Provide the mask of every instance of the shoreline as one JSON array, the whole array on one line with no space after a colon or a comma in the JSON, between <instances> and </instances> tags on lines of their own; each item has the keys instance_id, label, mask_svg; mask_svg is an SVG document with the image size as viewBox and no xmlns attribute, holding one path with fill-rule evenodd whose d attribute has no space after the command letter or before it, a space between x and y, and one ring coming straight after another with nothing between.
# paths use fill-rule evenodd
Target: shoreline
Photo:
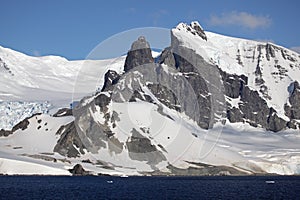
<instances>
[{"instance_id":1,"label":"shoreline","mask_svg":"<svg viewBox=\"0 0 300 200\"><path fill-rule=\"evenodd\" d=\"M122 175L112 175L106 174L96 175L92 174L80 175L50 175L32 174L0 174L0 177L17 177L15 176L24 177L30 177L28 176L37 177L116 177L123 178L142 177L188 177L300 177L300 174L287 175L273 174L258 174L238 175L126 175L126 177L122 177Z\"/></svg>"}]
</instances>

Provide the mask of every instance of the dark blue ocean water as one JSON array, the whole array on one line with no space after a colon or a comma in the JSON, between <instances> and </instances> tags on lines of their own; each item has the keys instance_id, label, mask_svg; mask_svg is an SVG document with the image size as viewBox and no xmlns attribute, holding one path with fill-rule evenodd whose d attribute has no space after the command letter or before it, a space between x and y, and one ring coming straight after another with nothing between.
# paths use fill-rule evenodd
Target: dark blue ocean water
<instances>
[{"instance_id":1,"label":"dark blue ocean water","mask_svg":"<svg viewBox=\"0 0 300 200\"><path fill-rule=\"evenodd\" d=\"M153 177L130 177L126 178L116 177L71 177L61 176L57 177L49 176L0 176L0 199L300 199L300 176L294 176L250 177ZM275 183L265 183L270 180L275 181Z\"/></svg>"}]
</instances>

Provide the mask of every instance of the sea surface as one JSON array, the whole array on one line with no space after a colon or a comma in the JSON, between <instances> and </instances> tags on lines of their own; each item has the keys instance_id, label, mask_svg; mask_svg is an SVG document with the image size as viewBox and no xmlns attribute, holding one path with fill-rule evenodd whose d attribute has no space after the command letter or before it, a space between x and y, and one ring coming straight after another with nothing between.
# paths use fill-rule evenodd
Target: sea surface
<instances>
[{"instance_id":1,"label":"sea surface","mask_svg":"<svg viewBox=\"0 0 300 200\"><path fill-rule=\"evenodd\" d=\"M0 176L0 199L84 199L178 199L300 199L300 176L247 176L233 177L229 176L213 177L130 177L126 178L122 177L102 177L84 176L80 177L54 176Z\"/></svg>"}]
</instances>

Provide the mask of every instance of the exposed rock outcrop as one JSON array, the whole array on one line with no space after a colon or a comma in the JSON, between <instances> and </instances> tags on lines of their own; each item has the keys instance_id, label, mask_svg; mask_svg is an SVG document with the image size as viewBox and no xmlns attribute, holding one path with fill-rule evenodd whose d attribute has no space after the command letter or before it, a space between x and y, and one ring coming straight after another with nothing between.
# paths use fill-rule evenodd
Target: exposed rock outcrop
<instances>
[{"instance_id":1,"label":"exposed rock outcrop","mask_svg":"<svg viewBox=\"0 0 300 200\"><path fill-rule=\"evenodd\" d=\"M155 145L151 144L151 140L150 140L139 133L136 129L132 129L132 135L126 143L129 153L129 157L134 160L144 161L148 161L146 162L153 167L162 161L166 160L166 158L161 151L158 150Z\"/></svg>"},{"instance_id":2,"label":"exposed rock outcrop","mask_svg":"<svg viewBox=\"0 0 300 200\"><path fill-rule=\"evenodd\" d=\"M196 34L198 35L203 39L207 41L207 37L203 29L200 24L196 21L192 21L194 22L191 22L190 26L194 29Z\"/></svg>"},{"instance_id":3,"label":"exposed rock outcrop","mask_svg":"<svg viewBox=\"0 0 300 200\"><path fill-rule=\"evenodd\" d=\"M0 72L3 68L5 71L6 72L7 72L13 76L14 76L14 75L11 70L5 62L0 58Z\"/></svg>"},{"instance_id":4,"label":"exposed rock outcrop","mask_svg":"<svg viewBox=\"0 0 300 200\"><path fill-rule=\"evenodd\" d=\"M87 171L81 166L83 165L77 164L71 169L69 169L69 171L72 175L77 176L88 175L91 173Z\"/></svg>"},{"instance_id":5,"label":"exposed rock outcrop","mask_svg":"<svg viewBox=\"0 0 300 200\"><path fill-rule=\"evenodd\" d=\"M154 61L151 51L149 43L146 41L145 37L141 36L140 36L137 41L135 41L132 45L130 50L127 55L125 62L124 71L127 72L132 69L138 66L147 65L145 64L153 63Z\"/></svg>"},{"instance_id":6,"label":"exposed rock outcrop","mask_svg":"<svg viewBox=\"0 0 300 200\"><path fill-rule=\"evenodd\" d=\"M10 130L6 130L2 129L0 131L0 137L6 137L14 133Z\"/></svg>"},{"instance_id":7,"label":"exposed rock outcrop","mask_svg":"<svg viewBox=\"0 0 300 200\"><path fill-rule=\"evenodd\" d=\"M16 124L11 130L7 130L1 129L0 132L0 137L4 136L5 137L6 137L12 134L18 130L23 130L27 129L29 124L30 124L29 119L30 119L38 115L41 115L41 113L37 113L35 114L30 117L28 117Z\"/></svg>"},{"instance_id":8,"label":"exposed rock outcrop","mask_svg":"<svg viewBox=\"0 0 300 200\"><path fill-rule=\"evenodd\" d=\"M60 127L56 134L61 136L53 150L53 151L65 156L70 157L78 157L79 155L84 153L83 149L85 148L84 144L83 144L81 139L78 135L74 122L72 122L68 124Z\"/></svg>"},{"instance_id":9,"label":"exposed rock outcrop","mask_svg":"<svg viewBox=\"0 0 300 200\"><path fill-rule=\"evenodd\" d=\"M101 92L108 91L112 91L113 87L118 81L120 77L120 76L116 71L112 70L108 70L105 74L104 79L104 84L101 90Z\"/></svg>"},{"instance_id":10,"label":"exposed rock outcrop","mask_svg":"<svg viewBox=\"0 0 300 200\"><path fill-rule=\"evenodd\" d=\"M248 79L247 77L243 75L239 76L235 74L229 74L220 70L220 74L221 74L224 87L225 91L225 95L231 98L239 98L243 91L244 86L248 84Z\"/></svg>"},{"instance_id":11,"label":"exposed rock outcrop","mask_svg":"<svg viewBox=\"0 0 300 200\"><path fill-rule=\"evenodd\" d=\"M176 61L173 53L171 47L168 47L164 49L161 54L158 61L159 64L164 64L171 68L176 69Z\"/></svg>"},{"instance_id":12,"label":"exposed rock outcrop","mask_svg":"<svg viewBox=\"0 0 300 200\"><path fill-rule=\"evenodd\" d=\"M190 25L188 25L184 23L180 23L176 28L179 30L184 29L194 35L197 35L201 37L202 39L207 41L207 37L203 29L200 24L196 21L192 21Z\"/></svg>"},{"instance_id":13,"label":"exposed rock outcrop","mask_svg":"<svg viewBox=\"0 0 300 200\"><path fill-rule=\"evenodd\" d=\"M150 90L156 97L159 101L171 109L173 109L180 112L181 110L180 102L178 100L175 94L171 90L164 86L160 84L151 84L151 83L147 85Z\"/></svg>"},{"instance_id":14,"label":"exposed rock outcrop","mask_svg":"<svg viewBox=\"0 0 300 200\"><path fill-rule=\"evenodd\" d=\"M296 81L292 83L291 83L288 89L290 94L289 99L289 105L287 104L285 104L285 107L286 115L292 119L300 119L300 86L298 82Z\"/></svg>"},{"instance_id":15,"label":"exposed rock outcrop","mask_svg":"<svg viewBox=\"0 0 300 200\"><path fill-rule=\"evenodd\" d=\"M237 122L246 122L255 127L259 126L275 132L282 130L286 127L287 122L278 116L276 111L272 108L269 108L265 100L260 96L258 92L250 89L247 85L247 79L236 76L228 75L230 77L228 82L227 78L223 78L225 90L228 97L235 98L240 98L240 102L237 107L233 107L233 109L229 103L227 110L227 117L229 121L234 123ZM223 77L227 77L224 74Z\"/></svg>"}]
</instances>

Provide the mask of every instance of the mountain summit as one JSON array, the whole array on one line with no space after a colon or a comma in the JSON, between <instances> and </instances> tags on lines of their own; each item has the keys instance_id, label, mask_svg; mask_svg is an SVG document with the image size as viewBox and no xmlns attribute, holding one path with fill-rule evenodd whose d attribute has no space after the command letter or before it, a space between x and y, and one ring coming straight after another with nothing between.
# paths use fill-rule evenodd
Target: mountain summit
<instances>
[{"instance_id":1,"label":"mountain summit","mask_svg":"<svg viewBox=\"0 0 300 200\"><path fill-rule=\"evenodd\" d=\"M181 23L178 25L177 25L176 29L183 31L186 31L192 33L193 35L197 35L201 37L202 39L207 41L207 37L203 29L199 23L198 21L192 21L190 25L184 24L186 23Z\"/></svg>"},{"instance_id":2,"label":"mountain summit","mask_svg":"<svg viewBox=\"0 0 300 200\"><path fill-rule=\"evenodd\" d=\"M144 36L140 36L136 41L134 41L129 51L125 61L124 71L126 72L138 66L145 65L143 64L153 63L154 61L150 47L149 43L146 40Z\"/></svg>"}]
</instances>

